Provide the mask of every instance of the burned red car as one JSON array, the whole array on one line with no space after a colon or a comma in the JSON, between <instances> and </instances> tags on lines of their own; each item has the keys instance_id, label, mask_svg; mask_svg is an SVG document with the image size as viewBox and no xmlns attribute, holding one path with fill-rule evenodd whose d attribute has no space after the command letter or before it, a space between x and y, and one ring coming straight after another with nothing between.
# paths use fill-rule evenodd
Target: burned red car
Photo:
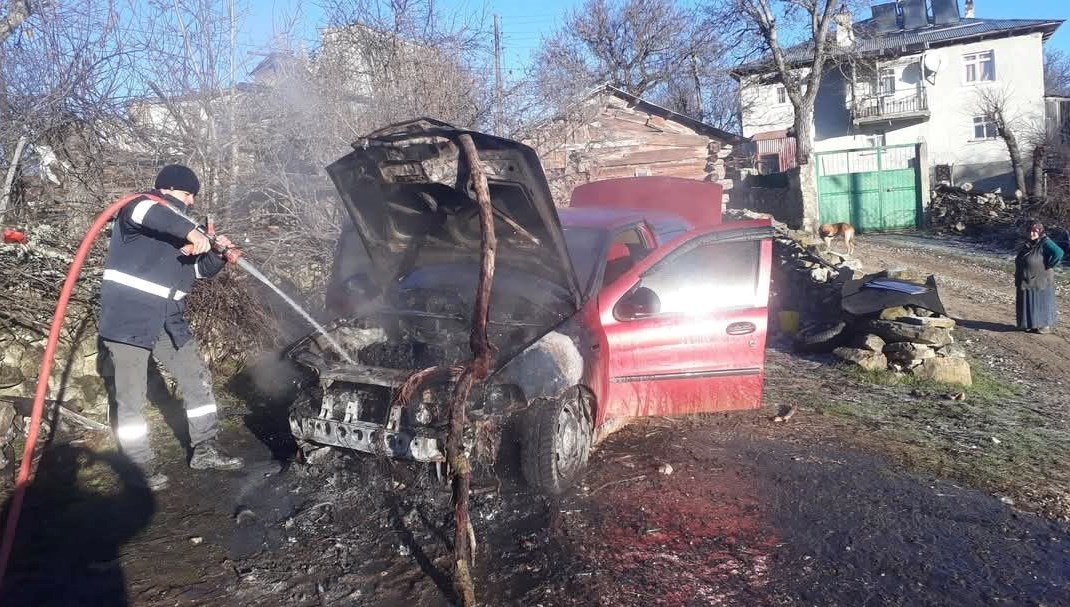
<instances>
[{"instance_id":1,"label":"burned red car","mask_svg":"<svg viewBox=\"0 0 1070 607\"><path fill-rule=\"evenodd\" d=\"M383 129L356 143L353 151L327 168L352 222L340 237L327 303L340 318L330 326L330 335L346 349L350 363L313 335L295 344L288 354L315 374L291 409L290 427L297 440L427 462L444 462L445 408L450 391L449 378L428 387L407 402L398 402L398 389L414 371L466 361L479 268L479 223L466 164L457 141L462 132L471 135L489 180L498 244L490 307L490 339L496 355L492 374L470 397L466 442L476 463L495 464L506 441L518 441L522 475L537 489L557 493L571 485L585 466L591 446L633 417L756 408L761 403L772 231L767 221L721 224L719 185L691 180L647 177L591 183L576 189L570 209L555 209L539 160L533 150L517 142L422 120Z\"/></svg>"}]
</instances>

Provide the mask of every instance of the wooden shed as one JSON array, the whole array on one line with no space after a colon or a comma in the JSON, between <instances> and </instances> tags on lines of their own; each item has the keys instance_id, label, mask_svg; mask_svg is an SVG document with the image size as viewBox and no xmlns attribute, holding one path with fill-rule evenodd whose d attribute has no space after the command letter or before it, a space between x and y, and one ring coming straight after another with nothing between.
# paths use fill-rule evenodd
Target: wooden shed
<instances>
[{"instance_id":1,"label":"wooden shed","mask_svg":"<svg viewBox=\"0 0 1070 607\"><path fill-rule=\"evenodd\" d=\"M607 84L599 87L561 114L534 127L525 141L539 153L556 201L560 205L566 205L571 191L578 184L605 179L648 175L669 176L720 182L724 188L726 201L735 177L735 156L742 152L741 137L665 108Z\"/></svg>"}]
</instances>

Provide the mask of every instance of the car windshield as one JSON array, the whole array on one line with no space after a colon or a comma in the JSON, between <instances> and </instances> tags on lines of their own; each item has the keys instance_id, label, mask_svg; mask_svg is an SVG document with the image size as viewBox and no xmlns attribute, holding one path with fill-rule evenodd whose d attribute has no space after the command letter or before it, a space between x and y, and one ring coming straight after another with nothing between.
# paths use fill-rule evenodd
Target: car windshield
<instances>
[{"instance_id":1,"label":"car windshield","mask_svg":"<svg viewBox=\"0 0 1070 607\"><path fill-rule=\"evenodd\" d=\"M598 269L606 238L606 231L593 228L563 227L563 231L566 244L578 282L586 296L588 295Z\"/></svg>"}]
</instances>

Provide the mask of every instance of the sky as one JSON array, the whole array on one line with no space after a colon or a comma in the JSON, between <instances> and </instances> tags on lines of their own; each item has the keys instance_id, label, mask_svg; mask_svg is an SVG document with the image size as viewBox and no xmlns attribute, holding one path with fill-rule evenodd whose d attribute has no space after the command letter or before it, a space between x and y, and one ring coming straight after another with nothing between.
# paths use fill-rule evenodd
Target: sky
<instances>
[{"instance_id":1,"label":"sky","mask_svg":"<svg viewBox=\"0 0 1070 607\"><path fill-rule=\"evenodd\" d=\"M488 32L492 29L493 14L499 15L502 33L502 69L518 78L530 63L530 59L542 36L549 34L559 27L568 11L581 4L582 0L538 0L534 2L524 2L513 0L437 0L439 11L444 14L466 14L483 21ZM318 36L318 28L324 20L323 11L313 1L277 0L254 0L246 19L248 26L242 33L242 48L253 53L264 48L275 32L293 27L297 37L313 47Z\"/></svg>"},{"instance_id":2,"label":"sky","mask_svg":"<svg viewBox=\"0 0 1070 607\"><path fill-rule=\"evenodd\" d=\"M491 14L499 15L502 33L502 65L507 77L519 78L530 63L532 55L542 37L550 34L561 25L567 12L582 5L582 0L436 0L442 13L482 15L490 32ZM274 32L292 28L311 48L316 44L318 28L323 23L323 12L313 1L285 0L253 0L241 36L241 47L251 53L265 49ZM1070 0L975 0L976 16L982 18L1063 19L1070 20ZM1065 23L1047 44L1070 54L1070 23ZM251 54L247 63L252 67L257 61L257 56ZM960 11L964 1L960 0Z\"/></svg>"}]
</instances>

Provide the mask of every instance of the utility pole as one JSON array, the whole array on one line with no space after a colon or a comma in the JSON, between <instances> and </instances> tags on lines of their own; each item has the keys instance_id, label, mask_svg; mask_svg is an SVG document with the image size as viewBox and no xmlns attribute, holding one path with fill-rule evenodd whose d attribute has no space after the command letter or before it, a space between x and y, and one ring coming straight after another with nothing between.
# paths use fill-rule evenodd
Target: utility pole
<instances>
[{"instance_id":1,"label":"utility pole","mask_svg":"<svg viewBox=\"0 0 1070 607\"><path fill-rule=\"evenodd\" d=\"M500 18L496 12L493 16L494 54L495 95L494 108L494 131L496 135L502 136L502 112L501 108L502 98L501 53L501 41Z\"/></svg>"}]
</instances>

